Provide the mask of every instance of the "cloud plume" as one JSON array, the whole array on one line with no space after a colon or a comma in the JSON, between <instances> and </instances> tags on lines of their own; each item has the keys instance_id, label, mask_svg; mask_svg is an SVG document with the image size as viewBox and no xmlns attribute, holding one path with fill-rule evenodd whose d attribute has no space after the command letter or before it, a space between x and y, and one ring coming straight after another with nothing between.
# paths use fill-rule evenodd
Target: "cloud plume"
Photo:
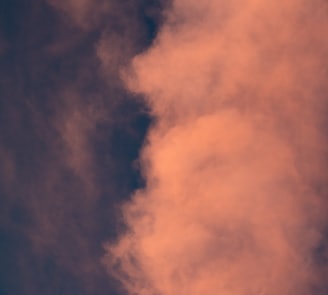
<instances>
[{"instance_id":1,"label":"cloud plume","mask_svg":"<svg viewBox=\"0 0 328 295\"><path fill-rule=\"evenodd\" d=\"M159 294L164 295L246 295L263 295L320 294L324 291L325 263L325 243L327 177L326 168L327 149L326 108L328 39L324 37L328 27L328 4L324 1L239 1L197 1L175 0L167 16L167 20L152 48L134 58L131 68L125 70L123 74L130 91L143 93L156 119L149 133L141 155L142 168L147 184L144 189L136 191L131 201L125 204L122 211L127 230L115 244L108 244L104 261L111 273L117 277L130 294L147 295Z\"/></svg>"}]
</instances>

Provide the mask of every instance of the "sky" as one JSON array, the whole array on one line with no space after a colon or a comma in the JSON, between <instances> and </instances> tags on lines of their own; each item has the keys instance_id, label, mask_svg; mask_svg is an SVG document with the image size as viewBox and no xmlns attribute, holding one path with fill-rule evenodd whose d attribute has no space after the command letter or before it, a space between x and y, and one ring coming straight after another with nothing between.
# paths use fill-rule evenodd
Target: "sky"
<instances>
[{"instance_id":1,"label":"sky","mask_svg":"<svg viewBox=\"0 0 328 295\"><path fill-rule=\"evenodd\" d=\"M6 0L0 2L0 156L1 160L0 211L0 295L55 294L121 294L119 284L112 279L100 259L106 252L102 244L115 238L123 224L120 220L119 205L125 200L129 199L134 189L145 185L138 169L138 154L151 119L147 106L139 96L127 91L119 76L120 67L128 63L132 56L144 50L152 43L162 18L161 9L167 4L153 1L44 1Z\"/></svg>"},{"instance_id":2,"label":"sky","mask_svg":"<svg viewBox=\"0 0 328 295\"><path fill-rule=\"evenodd\" d=\"M328 103L328 37L328 3L323 0L292 0L279 2L266 0L0 0L0 295L106 295L328 295L328 134L327 125Z\"/></svg>"}]
</instances>

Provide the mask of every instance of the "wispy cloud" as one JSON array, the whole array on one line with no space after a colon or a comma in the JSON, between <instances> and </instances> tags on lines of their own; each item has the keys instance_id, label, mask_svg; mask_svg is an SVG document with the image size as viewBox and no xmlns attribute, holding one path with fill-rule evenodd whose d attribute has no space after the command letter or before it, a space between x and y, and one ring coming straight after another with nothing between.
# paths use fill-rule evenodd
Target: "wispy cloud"
<instances>
[{"instance_id":1,"label":"wispy cloud","mask_svg":"<svg viewBox=\"0 0 328 295\"><path fill-rule=\"evenodd\" d=\"M130 58L146 46L149 28L143 18L142 12L151 6L158 12L162 9L146 1L54 1L38 0L30 1L0 1L0 179L0 294L99 294L117 292L116 285L106 273L100 261L103 254L102 243L114 237L117 232L115 227L116 207L123 199L127 199L138 181L138 174L132 167L149 120L144 111L143 103L137 103L125 89L119 75L119 66L129 63ZM153 19L153 31L157 20Z\"/></svg>"}]
</instances>

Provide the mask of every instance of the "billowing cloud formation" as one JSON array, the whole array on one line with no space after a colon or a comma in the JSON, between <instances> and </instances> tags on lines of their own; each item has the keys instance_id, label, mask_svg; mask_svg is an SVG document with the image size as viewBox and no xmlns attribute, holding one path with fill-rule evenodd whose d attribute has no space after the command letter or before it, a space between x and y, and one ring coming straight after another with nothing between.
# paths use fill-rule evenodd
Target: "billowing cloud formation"
<instances>
[{"instance_id":1,"label":"billowing cloud formation","mask_svg":"<svg viewBox=\"0 0 328 295\"><path fill-rule=\"evenodd\" d=\"M324 290L324 254L325 244L324 229L326 222L325 212L327 140L325 122L327 83L326 79L328 40L325 36L328 26L327 3L323 1L231 1L197 1L175 0L166 23L152 48L134 59L132 67L123 74L131 91L143 93L157 120L149 133L147 142L143 150L141 161L147 184L146 188L136 192L132 200L123 207L123 215L128 228L115 245L107 245L108 254L104 260L110 270L123 284L130 294L193 295L243 295L248 294L265 295L318 294Z\"/></svg>"}]
</instances>

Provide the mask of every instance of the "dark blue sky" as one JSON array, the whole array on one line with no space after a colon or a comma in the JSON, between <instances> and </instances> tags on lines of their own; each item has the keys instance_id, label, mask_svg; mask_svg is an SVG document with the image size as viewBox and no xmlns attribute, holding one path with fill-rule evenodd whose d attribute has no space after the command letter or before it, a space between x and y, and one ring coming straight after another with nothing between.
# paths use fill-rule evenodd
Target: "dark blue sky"
<instances>
[{"instance_id":1,"label":"dark blue sky","mask_svg":"<svg viewBox=\"0 0 328 295\"><path fill-rule=\"evenodd\" d=\"M70 14L44 0L0 0L0 9L0 218L0 295L73 294L81 295L120 294L120 289L105 271L100 262L103 252L103 242L113 239L122 226L117 208L122 201L128 199L133 190L143 185L136 160L151 118L141 100L126 92L118 74L119 68L128 63L134 55L144 50L151 44L162 21L162 12L167 2L142 0L134 1L111 0L112 11L87 11L95 16L84 26L75 21ZM96 51L104 36L110 41L110 49L121 53L109 64L104 65ZM105 1L93 1L95 7Z\"/></svg>"}]
</instances>

